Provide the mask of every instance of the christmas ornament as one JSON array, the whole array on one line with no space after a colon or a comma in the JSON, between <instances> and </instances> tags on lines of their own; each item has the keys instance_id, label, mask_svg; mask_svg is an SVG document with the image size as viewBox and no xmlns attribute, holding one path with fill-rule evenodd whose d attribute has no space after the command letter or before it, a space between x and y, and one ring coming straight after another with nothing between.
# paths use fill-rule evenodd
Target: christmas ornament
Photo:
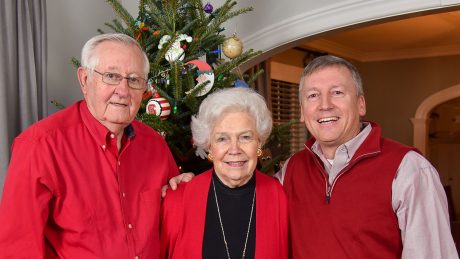
<instances>
[{"instance_id":1,"label":"christmas ornament","mask_svg":"<svg viewBox=\"0 0 460 259\"><path fill-rule=\"evenodd\" d=\"M196 82L197 80L197 85L194 87L197 87L206 82L209 81L203 89L196 93L196 96L202 96L208 93L211 89L214 83L214 74L212 69L210 65L207 63L203 61L199 60L193 60L186 63L186 64L190 65L195 66L198 68ZM185 93L190 94L191 90Z\"/></svg>"},{"instance_id":2,"label":"christmas ornament","mask_svg":"<svg viewBox=\"0 0 460 259\"><path fill-rule=\"evenodd\" d=\"M213 7L211 3L207 2L205 6L204 7L203 6L204 12L209 14L213 12Z\"/></svg>"},{"instance_id":3,"label":"christmas ornament","mask_svg":"<svg viewBox=\"0 0 460 259\"><path fill-rule=\"evenodd\" d=\"M169 103L166 99L162 97L157 93L156 92L154 98L150 99L147 104L146 107L146 113L155 115L160 117L160 119L164 120L168 118L169 117L171 112L171 108Z\"/></svg>"},{"instance_id":4,"label":"christmas ornament","mask_svg":"<svg viewBox=\"0 0 460 259\"><path fill-rule=\"evenodd\" d=\"M242 41L238 38L236 34L233 35L233 36L226 39L223 44L223 52L225 56L232 59L237 57L240 56L243 50L243 46Z\"/></svg>"},{"instance_id":5,"label":"christmas ornament","mask_svg":"<svg viewBox=\"0 0 460 259\"><path fill-rule=\"evenodd\" d=\"M149 98L155 94L156 92L153 86L153 79L149 79L148 81L147 88L143 95L142 100L147 100L145 99Z\"/></svg>"},{"instance_id":6,"label":"christmas ornament","mask_svg":"<svg viewBox=\"0 0 460 259\"><path fill-rule=\"evenodd\" d=\"M200 157L201 159L205 159L207 158L207 154L205 150L203 148L199 147L197 147L195 151L195 155Z\"/></svg>"},{"instance_id":7,"label":"christmas ornament","mask_svg":"<svg viewBox=\"0 0 460 259\"><path fill-rule=\"evenodd\" d=\"M135 36L138 42L141 36L143 31L149 31L149 27L145 25L145 23L139 20L136 20L135 23L135 25L138 29L134 32L134 36Z\"/></svg>"},{"instance_id":8,"label":"christmas ornament","mask_svg":"<svg viewBox=\"0 0 460 259\"><path fill-rule=\"evenodd\" d=\"M237 79L234 84L235 87L248 88L249 88L249 86L244 80L238 79Z\"/></svg>"},{"instance_id":9,"label":"christmas ornament","mask_svg":"<svg viewBox=\"0 0 460 259\"><path fill-rule=\"evenodd\" d=\"M185 34L179 34L175 39L171 46L167 51L165 55L165 59L170 62L174 62L174 61L178 60L182 61L185 57L183 48L181 48L181 41L185 40L185 41L189 43L192 42L192 37L189 36ZM168 35L164 35L160 40L159 42L158 49L162 49L164 44L169 42L172 36Z\"/></svg>"}]
</instances>

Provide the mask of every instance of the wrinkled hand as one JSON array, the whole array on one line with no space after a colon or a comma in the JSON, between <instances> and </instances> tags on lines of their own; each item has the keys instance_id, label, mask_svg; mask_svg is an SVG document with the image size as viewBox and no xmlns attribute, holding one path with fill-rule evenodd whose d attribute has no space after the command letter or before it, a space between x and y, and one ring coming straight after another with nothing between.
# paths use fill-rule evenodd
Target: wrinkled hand
<instances>
[{"instance_id":1,"label":"wrinkled hand","mask_svg":"<svg viewBox=\"0 0 460 259\"><path fill-rule=\"evenodd\" d=\"M169 187L173 190L176 190L179 183L185 182L189 182L195 175L191 172L186 172L188 173L183 173L171 178L169 181L169 185L165 185L162 187L162 191L161 195L163 199L166 195L166 191Z\"/></svg>"}]
</instances>

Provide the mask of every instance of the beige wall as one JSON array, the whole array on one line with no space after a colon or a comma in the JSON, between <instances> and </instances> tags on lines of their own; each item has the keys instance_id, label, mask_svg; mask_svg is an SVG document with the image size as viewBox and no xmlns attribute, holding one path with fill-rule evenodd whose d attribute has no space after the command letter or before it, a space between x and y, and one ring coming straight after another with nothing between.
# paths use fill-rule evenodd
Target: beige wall
<instances>
[{"instance_id":1,"label":"beige wall","mask_svg":"<svg viewBox=\"0 0 460 259\"><path fill-rule=\"evenodd\" d=\"M417 108L425 98L441 90L460 83L460 56L448 56L446 57L411 59L405 60L359 63L356 64L362 75L363 79L368 111L366 118L377 122L382 125L384 135L406 144L412 145L412 138L413 134L410 120L414 115Z\"/></svg>"},{"instance_id":2,"label":"beige wall","mask_svg":"<svg viewBox=\"0 0 460 259\"><path fill-rule=\"evenodd\" d=\"M80 87L76 75L76 69L70 62L72 57L80 58L80 51L86 41L93 36L99 34L96 29L101 28L109 32L103 23L110 21L115 18L115 14L111 7L104 1L100 0L81 0L77 1L71 0L47 0L47 34L48 38L47 75L47 82L48 100L55 100L67 106L82 98ZM58 110L50 101L48 107L48 114L54 113Z\"/></svg>"}]
</instances>

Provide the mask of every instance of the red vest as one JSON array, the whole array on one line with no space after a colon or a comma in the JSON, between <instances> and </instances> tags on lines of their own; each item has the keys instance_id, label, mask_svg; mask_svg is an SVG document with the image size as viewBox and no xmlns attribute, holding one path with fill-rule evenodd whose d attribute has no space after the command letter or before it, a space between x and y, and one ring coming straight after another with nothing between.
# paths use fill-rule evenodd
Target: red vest
<instances>
[{"instance_id":1,"label":"red vest","mask_svg":"<svg viewBox=\"0 0 460 259\"><path fill-rule=\"evenodd\" d=\"M337 176L331 188L329 203L326 198L326 194L328 186L326 173L320 159L309 149L315 140L308 141L306 149L297 153L290 159L284 180L284 186L288 199L290 222L290 230L291 252L292 258L306 259L311 258L317 259L324 258L338 259L345 258L357 259L380 258L401 258L402 244L397 218L392 207L392 183L403 156L412 148L381 137L380 129L376 124L372 124L372 129L368 137L359 148L350 162Z\"/></svg>"}]
</instances>

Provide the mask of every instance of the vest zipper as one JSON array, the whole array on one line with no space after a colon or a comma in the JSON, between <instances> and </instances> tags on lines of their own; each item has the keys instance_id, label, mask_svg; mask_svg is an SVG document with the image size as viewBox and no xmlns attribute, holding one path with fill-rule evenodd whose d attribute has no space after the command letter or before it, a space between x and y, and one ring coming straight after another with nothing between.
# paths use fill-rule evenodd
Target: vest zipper
<instances>
[{"instance_id":1,"label":"vest zipper","mask_svg":"<svg viewBox=\"0 0 460 259\"><path fill-rule=\"evenodd\" d=\"M372 153L368 153L361 155L353 160L352 163L349 164L338 173L333 182L332 185L330 185L327 177L323 175L326 181L326 203L329 204L330 204L331 196L333 188L339 177L346 173L350 167L356 163L356 161L360 160L363 158L371 156L380 152L370 152Z\"/></svg>"}]
</instances>

